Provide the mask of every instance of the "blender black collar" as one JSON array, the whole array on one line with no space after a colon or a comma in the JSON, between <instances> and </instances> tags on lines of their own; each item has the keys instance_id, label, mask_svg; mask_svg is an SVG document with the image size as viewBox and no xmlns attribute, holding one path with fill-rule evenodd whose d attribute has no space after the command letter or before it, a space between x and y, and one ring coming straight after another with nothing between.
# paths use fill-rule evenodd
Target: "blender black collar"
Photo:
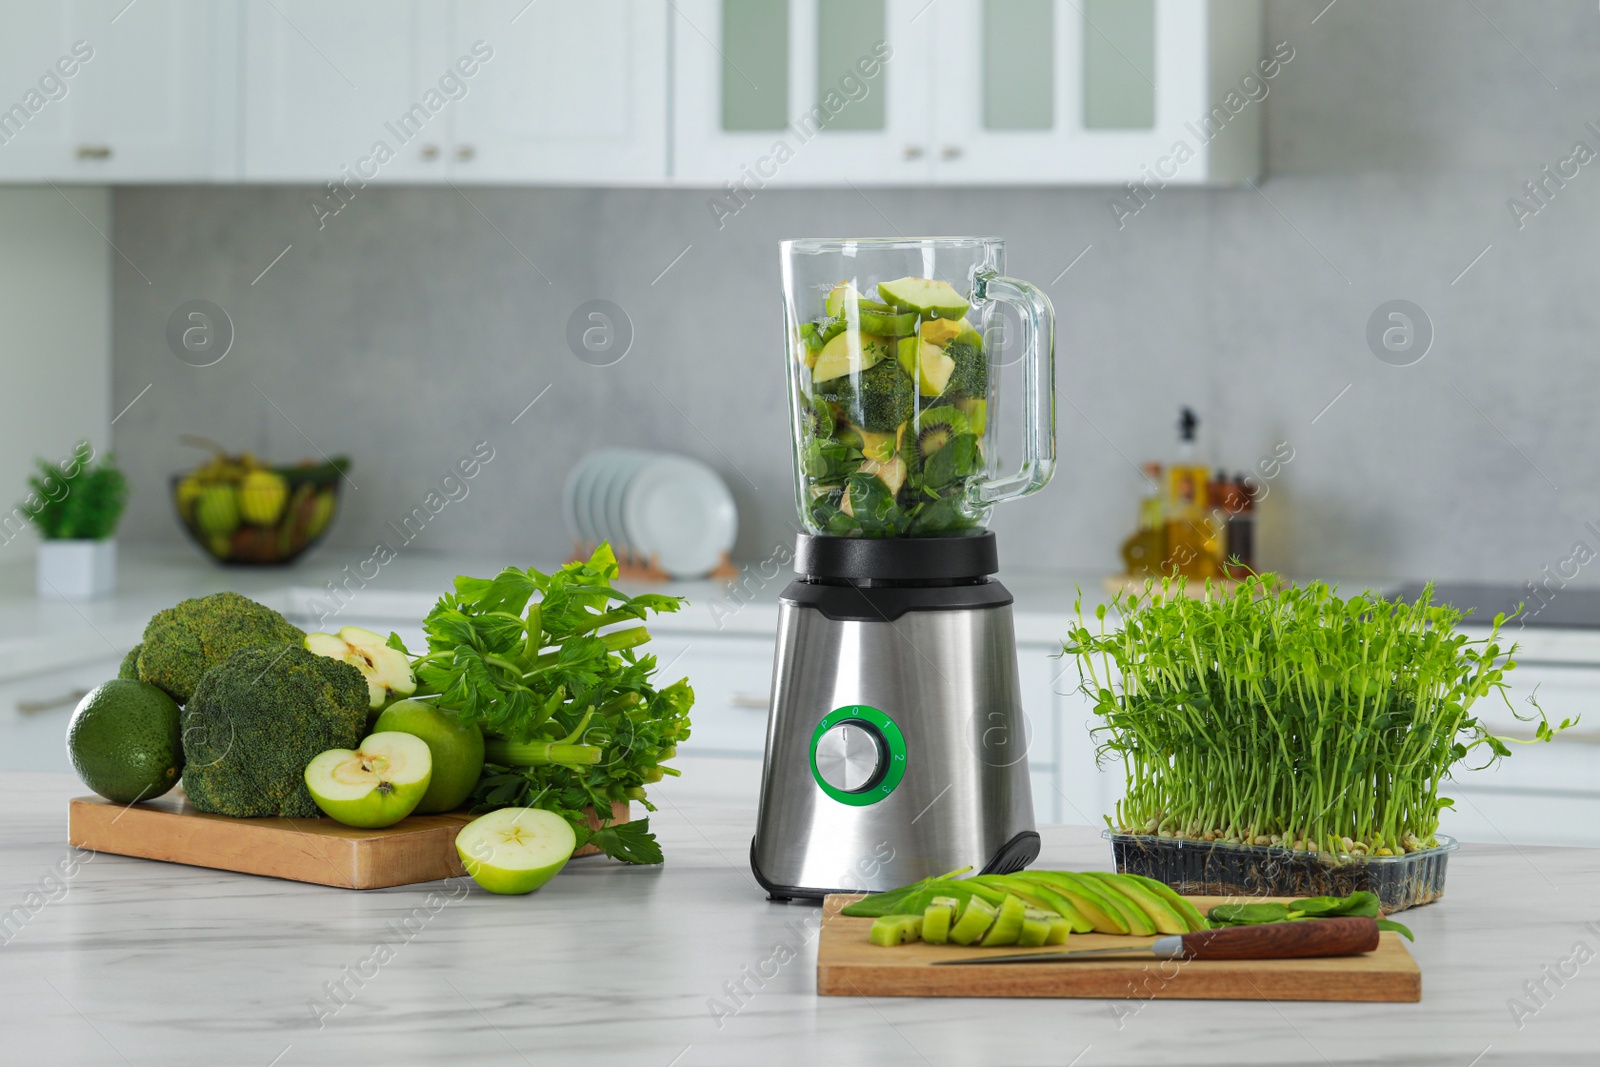
<instances>
[{"instance_id":1,"label":"blender black collar","mask_svg":"<svg viewBox=\"0 0 1600 1067\"><path fill-rule=\"evenodd\" d=\"M995 534L986 531L967 536L912 538L877 538L797 534L795 567L797 574L826 582L894 581L915 582L941 582L982 579L999 570Z\"/></svg>"}]
</instances>

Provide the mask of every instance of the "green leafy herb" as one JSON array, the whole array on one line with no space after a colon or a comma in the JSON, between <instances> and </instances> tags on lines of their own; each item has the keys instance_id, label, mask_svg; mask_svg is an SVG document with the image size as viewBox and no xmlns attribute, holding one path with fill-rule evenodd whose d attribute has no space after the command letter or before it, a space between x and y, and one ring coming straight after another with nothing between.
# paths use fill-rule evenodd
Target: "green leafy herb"
<instances>
[{"instance_id":1,"label":"green leafy herb","mask_svg":"<svg viewBox=\"0 0 1600 1067\"><path fill-rule=\"evenodd\" d=\"M113 535L127 500L126 479L109 454L96 466L92 462L96 453L88 441L82 441L75 447L72 457L57 464L41 459L37 461L38 472L27 479L31 493L17 506L36 526L41 537L47 540L85 539L104 540Z\"/></svg>"},{"instance_id":2,"label":"green leafy herb","mask_svg":"<svg viewBox=\"0 0 1600 1067\"><path fill-rule=\"evenodd\" d=\"M1391 930L1401 934L1409 941L1415 941L1412 932L1402 924L1383 917L1378 896L1366 891L1357 891L1344 898L1326 896L1296 900L1289 903L1269 902L1216 905L1208 911L1207 917L1214 926L1251 925L1289 921L1300 921L1339 917L1370 917L1375 919L1380 930Z\"/></svg>"},{"instance_id":3,"label":"green leafy herb","mask_svg":"<svg viewBox=\"0 0 1600 1067\"><path fill-rule=\"evenodd\" d=\"M1492 763L1511 752L1471 711L1478 700L1496 695L1545 742L1575 719L1553 728L1536 702L1526 714L1510 705L1504 675L1515 667L1514 650L1497 644L1504 616L1495 617L1489 636L1475 641L1453 631L1463 613L1431 602L1431 586L1415 604L1388 600L1369 592L1343 600L1324 582L1292 587L1267 574L1246 579L1231 596L1208 587L1200 600L1185 595L1181 579L1148 583L1142 595L1118 596L1112 606L1123 617L1121 629L1108 628L1103 604L1093 612L1098 627L1091 631L1080 602L1064 654L1076 657L1083 691L1099 717L1100 755L1121 757L1126 771L1126 797L1117 804L1115 827L1121 831L1349 854L1396 855L1433 846L1444 780L1477 749Z\"/></svg>"},{"instance_id":4,"label":"green leafy herb","mask_svg":"<svg viewBox=\"0 0 1600 1067\"><path fill-rule=\"evenodd\" d=\"M685 679L658 689L654 684L655 657L635 651L650 639L647 628L636 624L650 613L678 611L682 599L653 593L629 597L610 586L618 570L610 547L602 544L587 561L570 563L554 574L508 568L492 579L457 577L454 592L441 598L423 623L429 651L414 656L393 633L387 643L411 656L420 687L415 695L478 723L486 733L486 766L474 794L476 812L509 806L537 806L568 818L581 843L591 843L613 857L635 863L659 863L662 857L646 822L611 824L612 803L636 800L653 812L643 787L678 772L663 765L689 735L693 691ZM592 808L604 821L600 829L590 831L584 809Z\"/></svg>"}]
</instances>

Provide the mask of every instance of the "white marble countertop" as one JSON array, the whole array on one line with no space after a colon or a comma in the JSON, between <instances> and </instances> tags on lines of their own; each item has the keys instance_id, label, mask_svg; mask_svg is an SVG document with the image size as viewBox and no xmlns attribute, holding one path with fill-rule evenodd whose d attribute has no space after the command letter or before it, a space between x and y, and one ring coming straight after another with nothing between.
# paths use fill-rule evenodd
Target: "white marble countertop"
<instances>
[{"instance_id":1,"label":"white marble countertop","mask_svg":"<svg viewBox=\"0 0 1600 1067\"><path fill-rule=\"evenodd\" d=\"M1424 979L1421 1004L816 998L814 949L801 924L815 909L766 903L745 860L753 825L754 767L731 762L685 761L685 776L660 792L654 826L669 860L657 868L630 868L597 858L578 861L533 897L499 898L451 881L362 893L103 855L80 860L71 878L51 877L74 854L65 843L66 800L82 790L66 775L0 773L0 1021L5 1061L47 1064L315 1064L628 1065L950 1065L1269 1064L1540 1065L1596 1063L1594 1021L1600 1000L1600 918L1600 850L1467 845L1453 856L1445 900L1407 913ZM1045 827L1041 866L1108 868L1108 847L1087 827ZM759 988L745 978L787 942L797 955ZM1562 967L1581 942L1586 961L1557 986L1544 969ZM1507 1002L1513 997L1536 1010L1516 1023ZM1542 980L1550 992L1541 1006L1523 987ZM327 990L343 978L351 992L341 1005ZM752 992L736 1000L727 991L742 980ZM717 1023L713 1001L737 1010Z\"/></svg>"}]
</instances>

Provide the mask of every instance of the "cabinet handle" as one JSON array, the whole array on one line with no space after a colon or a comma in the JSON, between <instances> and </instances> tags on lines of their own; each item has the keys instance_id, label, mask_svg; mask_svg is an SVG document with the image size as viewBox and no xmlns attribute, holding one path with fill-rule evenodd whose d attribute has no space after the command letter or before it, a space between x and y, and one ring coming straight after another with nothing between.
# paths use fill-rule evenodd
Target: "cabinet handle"
<instances>
[{"instance_id":1,"label":"cabinet handle","mask_svg":"<svg viewBox=\"0 0 1600 1067\"><path fill-rule=\"evenodd\" d=\"M469 145L462 145L457 148L456 153L458 160L465 162L474 158L475 154L475 150L473 146Z\"/></svg>"},{"instance_id":2,"label":"cabinet handle","mask_svg":"<svg viewBox=\"0 0 1600 1067\"><path fill-rule=\"evenodd\" d=\"M924 153L923 147L919 145L907 145L903 150L904 158L909 161L913 161L921 158Z\"/></svg>"},{"instance_id":3,"label":"cabinet handle","mask_svg":"<svg viewBox=\"0 0 1600 1067\"><path fill-rule=\"evenodd\" d=\"M438 158L440 154L440 150L438 146L434 144L429 144L422 147L420 154L424 161L432 161Z\"/></svg>"},{"instance_id":4,"label":"cabinet handle","mask_svg":"<svg viewBox=\"0 0 1600 1067\"><path fill-rule=\"evenodd\" d=\"M110 158L113 150L108 146L102 145L80 145L76 151L77 158L81 160L104 160Z\"/></svg>"},{"instance_id":5,"label":"cabinet handle","mask_svg":"<svg viewBox=\"0 0 1600 1067\"><path fill-rule=\"evenodd\" d=\"M765 711L769 709L769 698L764 695L760 696L742 693L735 693L732 697L731 702L734 707L745 709Z\"/></svg>"},{"instance_id":6,"label":"cabinet handle","mask_svg":"<svg viewBox=\"0 0 1600 1067\"><path fill-rule=\"evenodd\" d=\"M961 158L963 154L963 150L960 146L952 145L946 145L941 152L941 158L945 160L955 160Z\"/></svg>"},{"instance_id":7,"label":"cabinet handle","mask_svg":"<svg viewBox=\"0 0 1600 1067\"><path fill-rule=\"evenodd\" d=\"M88 690L75 689L56 698L34 701L17 701L16 710L23 715L32 715L70 705L74 706L87 696Z\"/></svg>"}]
</instances>

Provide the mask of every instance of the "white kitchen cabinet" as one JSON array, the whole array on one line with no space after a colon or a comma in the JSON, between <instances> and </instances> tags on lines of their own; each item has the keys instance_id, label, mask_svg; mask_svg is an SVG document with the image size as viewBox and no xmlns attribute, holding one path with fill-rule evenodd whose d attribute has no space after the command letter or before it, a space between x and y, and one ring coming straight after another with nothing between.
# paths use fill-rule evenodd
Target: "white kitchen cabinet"
<instances>
[{"instance_id":1,"label":"white kitchen cabinet","mask_svg":"<svg viewBox=\"0 0 1600 1067\"><path fill-rule=\"evenodd\" d=\"M679 746L683 754L759 758L764 754L774 649L774 639L657 631L649 647L660 665L659 679L666 685L686 676L695 693L690 740Z\"/></svg>"},{"instance_id":2,"label":"white kitchen cabinet","mask_svg":"<svg viewBox=\"0 0 1600 1067\"><path fill-rule=\"evenodd\" d=\"M450 163L453 180L464 182L599 184L661 182L667 177L668 105L668 5L652 0L586 0L582 3L533 3L523 0L458 0L454 5L453 54L464 55L486 45L494 51L455 108Z\"/></svg>"},{"instance_id":3,"label":"white kitchen cabinet","mask_svg":"<svg viewBox=\"0 0 1600 1067\"><path fill-rule=\"evenodd\" d=\"M933 176L928 152L933 117L926 98L934 19L920 16L926 0L677 0L673 20L674 180L687 184L740 187L729 209L764 184L822 184L848 181L876 184L920 184Z\"/></svg>"},{"instance_id":4,"label":"white kitchen cabinet","mask_svg":"<svg viewBox=\"0 0 1600 1067\"><path fill-rule=\"evenodd\" d=\"M231 129L219 123L219 106L234 101L226 83L233 65L228 48L230 24L227 7L202 0L66 0L56 3L9 0L0 4L0 68L10 75L0 98L0 180L103 183L208 180L224 167L231 151Z\"/></svg>"},{"instance_id":5,"label":"white kitchen cabinet","mask_svg":"<svg viewBox=\"0 0 1600 1067\"><path fill-rule=\"evenodd\" d=\"M444 180L451 138L452 96L471 89L483 71L465 79L456 71L449 39L451 6L448 0L343 0L335 5L309 0L246 0L243 30L243 179L335 184L322 210L331 212L354 199L363 183ZM465 91L440 84L447 76L466 87Z\"/></svg>"},{"instance_id":6,"label":"white kitchen cabinet","mask_svg":"<svg viewBox=\"0 0 1600 1067\"><path fill-rule=\"evenodd\" d=\"M726 212L734 213L766 184L1141 184L1147 196L1161 185L1243 181L1259 172L1261 103L1269 89L1262 73L1260 0L852 0L684 0L674 6L674 177L680 183L725 186ZM1267 58L1274 76L1283 62Z\"/></svg>"},{"instance_id":7,"label":"white kitchen cabinet","mask_svg":"<svg viewBox=\"0 0 1600 1067\"><path fill-rule=\"evenodd\" d=\"M73 710L86 693L116 675L122 658L106 648L108 655L72 667L11 678L0 683L0 770L72 772L65 741L67 728Z\"/></svg>"}]
</instances>

